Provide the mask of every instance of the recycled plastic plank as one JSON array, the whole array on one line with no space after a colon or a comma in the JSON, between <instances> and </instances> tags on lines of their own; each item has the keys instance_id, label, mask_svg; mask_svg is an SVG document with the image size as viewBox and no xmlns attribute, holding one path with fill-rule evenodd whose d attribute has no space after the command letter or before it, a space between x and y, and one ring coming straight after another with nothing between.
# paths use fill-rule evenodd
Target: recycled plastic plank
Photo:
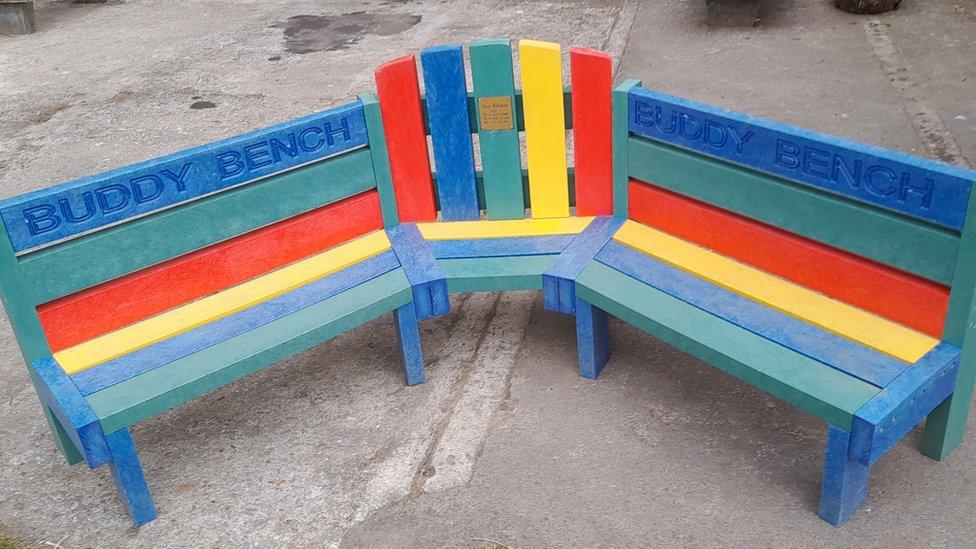
<instances>
[{"instance_id":1,"label":"recycled plastic plank","mask_svg":"<svg viewBox=\"0 0 976 549\"><path fill-rule=\"evenodd\" d=\"M588 216L609 215L613 214L612 111L612 59L609 53L581 47L572 47L570 51L574 148L574 158L576 197L576 215Z\"/></svg>"}]
</instances>

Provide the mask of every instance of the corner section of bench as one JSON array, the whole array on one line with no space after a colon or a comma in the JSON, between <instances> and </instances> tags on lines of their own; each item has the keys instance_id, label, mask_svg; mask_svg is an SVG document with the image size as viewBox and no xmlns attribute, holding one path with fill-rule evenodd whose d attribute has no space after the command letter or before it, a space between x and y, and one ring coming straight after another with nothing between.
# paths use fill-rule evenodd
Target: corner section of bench
<instances>
[{"instance_id":1,"label":"corner section of bench","mask_svg":"<svg viewBox=\"0 0 976 549\"><path fill-rule=\"evenodd\" d=\"M71 379L53 357L46 357L31 363L30 368L39 380L38 389L43 405L48 407L76 447L84 456L89 466L94 468L110 461L111 457L101 423L93 409Z\"/></svg>"},{"instance_id":2,"label":"corner section of bench","mask_svg":"<svg viewBox=\"0 0 976 549\"><path fill-rule=\"evenodd\" d=\"M542 277L544 303L545 309L571 314L575 313L575 280L587 265L613 237L624 221L620 218L610 217L597 217L580 233L574 238L564 250L547 268Z\"/></svg>"},{"instance_id":3,"label":"corner section of bench","mask_svg":"<svg viewBox=\"0 0 976 549\"><path fill-rule=\"evenodd\" d=\"M940 404L952 394L960 361L961 350L943 341L895 379L877 395L858 410L853 418L849 451L849 458L868 466L873 465Z\"/></svg>"},{"instance_id":4,"label":"corner section of bench","mask_svg":"<svg viewBox=\"0 0 976 549\"><path fill-rule=\"evenodd\" d=\"M418 320L450 313L447 280L425 239L415 224L403 224L386 229L395 253L411 285Z\"/></svg>"}]
</instances>

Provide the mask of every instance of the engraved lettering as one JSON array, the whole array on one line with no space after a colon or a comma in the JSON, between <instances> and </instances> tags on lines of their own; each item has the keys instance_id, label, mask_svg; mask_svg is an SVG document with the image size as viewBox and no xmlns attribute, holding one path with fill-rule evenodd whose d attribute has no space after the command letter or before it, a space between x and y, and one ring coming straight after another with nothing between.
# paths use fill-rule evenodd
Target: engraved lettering
<instances>
[{"instance_id":1,"label":"engraved lettering","mask_svg":"<svg viewBox=\"0 0 976 549\"><path fill-rule=\"evenodd\" d=\"M252 170L271 165L274 163L267 141L263 141L243 147L244 154L248 170Z\"/></svg>"},{"instance_id":2,"label":"engraved lettering","mask_svg":"<svg viewBox=\"0 0 976 549\"><path fill-rule=\"evenodd\" d=\"M638 101L635 104L635 123L642 126L652 127L654 124L654 111L651 106L644 102Z\"/></svg>"},{"instance_id":3,"label":"engraved lettering","mask_svg":"<svg viewBox=\"0 0 976 549\"><path fill-rule=\"evenodd\" d=\"M841 155L833 155L833 165L831 175L831 180L836 183L840 183L841 174L846 178L849 185L853 188L859 188L861 179L862 163L859 159L853 163L853 169L845 163Z\"/></svg>"},{"instance_id":4,"label":"engraved lettering","mask_svg":"<svg viewBox=\"0 0 976 549\"><path fill-rule=\"evenodd\" d=\"M351 135L347 119L343 117L340 121L341 128L333 129L331 122L326 122L324 126L329 147L335 144L333 137L337 135L341 135L344 141L351 141Z\"/></svg>"},{"instance_id":5,"label":"engraved lettering","mask_svg":"<svg viewBox=\"0 0 976 549\"><path fill-rule=\"evenodd\" d=\"M705 120L704 125L704 143L718 149L724 148L728 140L728 133L723 125L713 122L709 120Z\"/></svg>"},{"instance_id":6,"label":"engraved lettering","mask_svg":"<svg viewBox=\"0 0 976 549\"><path fill-rule=\"evenodd\" d=\"M895 173L887 167L881 166L870 166L865 171L865 179L866 187L872 192L881 196L886 196L895 192L897 188L896 183L898 179ZM880 174L889 180L886 187L883 183L879 187L876 174Z\"/></svg>"},{"instance_id":7,"label":"engraved lettering","mask_svg":"<svg viewBox=\"0 0 976 549\"><path fill-rule=\"evenodd\" d=\"M803 172L817 177L828 178L829 174L830 165L829 161L831 157L830 153L822 150L810 147L805 147L803 157Z\"/></svg>"},{"instance_id":8,"label":"engraved lettering","mask_svg":"<svg viewBox=\"0 0 976 549\"><path fill-rule=\"evenodd\" d=\"M241 159L241 155L235 151L228 151L215 156L218 162L218 169L221 179L226 179L238 175L244 171L245 165Z\"/></svg>"},{"instance_id":9,"label":"engraved lettering","mask_svg":"<svg viewBox=\"0 0 976 549\"><path fill-rule=\"evenodd\" d=\"M922 200L922 207L927 209L931 207L935 188L935 181L927 177L923 186L916 183L912 183L909 173L903 172L901 177L899 189L898 198L901 202L907 202L909 192L920 193Z\"/></svg>"},{"instance_id":10,"label":"engraved lettering","mask_svg":"<svg viewBox=\"0 0 976 549\"><path fill-rule=\"evenodd\" d=\"M301 131L299 138L299 144L304 151L309 152L313 152L321 147L324 142L324 136L323 138L324 131L318 127L311 127ZM315 139L314 144L310 144L308 140L308 135L315 135Z\"/></svg>"},{"instance_id":11,"label":"engraved lettering","mask_svg":"<svg viewBox=\"0 0 976 549\"><path fill-rule=\"evenodd\" d=\"M656 107L656 121L659 129L664 133L674 133L676 130L678 125L677 116L677 112L673 110L670 113L670 127L665 128L663 124L663 111L660 107Z\"/></svg>"},{"instance_id":12,"label":"engraved lettering","mask_svg":"<svg viewBox=\"0 0 976 549\"><path fill-rule=\"evenodd\" d=\"M29 231L32 236L38 235L55 230L61 224L61 220L56 214L57 210L54 206L47 204L36 206L23 210L23 214Z\"/></svg>"},{"instance_id":13,"label":"engraved lettering","mask_svg":"<svg viewBox=\"0 0 976 549\"><path fill-rule=\"evenodd\" d=\"M490 96L478 98L478 113L480 129L484 131L502 131L514 129L514 120L510 96ZM640 119L640 112L636 116Z\"/></svg>"},{"instance_id":14,"label":"engraved lettering","mask_svg":"<svg viewBox=\"0 0 976 549\"><path fill-rule=\"evenodd\" d=\"M281 152L293 158L298 157L300 152L296 137L294 133L288 134L288 144L282 142L276 138L271 138L270 141L271 152L275 162L281 161L282 157Z\"/></svg>"},{"instance_id":15,"label":"engraved lettering","mask_svg":"<svg viewBox=\"0 0 976 549\"><path fill-rule=\"evenodd\" d=\"M729 126L728 129L733 140L736 144L736 151L738 155L742 156L744 145L750 141L755 136L755 132L751 131L747 131L741 138L734 127Z\"/></svg>"},{"instance_id":16,"label":"engraved lettering","mask_svg":"<svg viewBox=\"0 0 976 549\"><path fill-rule=\"evenodd\" d=\"M119 184L111 184L99 188L94 191L100 210L104 214L112 213L123 209L128 205L131 195L128 188Z\"/></svg>"},{"instance_id":17,"label":"engraved lettering","mask_svg":"<svg viewBox=\"0 0 976 549\"><path fill-rule=\"evenodd\" d=\"M797 168L800 164L799 155L800 151L798 146L791 142L781 139L777 139L774 163L778 166L792 170Z\"/></svg>"},{"instance_id":18,"label":"engraved lettering","mask_svg":"<svg viewBox=\"0 0 976 549\"><path fill-rule=\"evenodd\" d=\"M147 202L158 198L162 193L165 187L163 181L158 177L154 175L147 175L132 179L130 182L133 197L137 204ZM143 184L151 184L151 190L147 191Z\"/></svg>"},{"instance_id":19,"label":"engraved lettering","mask_svg":"<svg viewBox=\"0 0 976 549\"><path fill-rule=\"evenodd\" d=\"M702 133L702 124L695 118L682 112L679 119L679 133L681 136L691 140L697 139ZM695 129L690 133L687 132L690 124Z\"/></svg>"},{"instance_id":20,"label":"engraved lettering","mask_svg":"<svg viewBox=\"0 0 976 549\"><path fill-rule=\"evenodd\" d=\"M177 192L182 192L186 191L186 181L192 162L188 162L183 165L179 175L175 174L168 169L161 170L161 174L176 183Z\"/></svg>"},{"instance_id":21,"label":"engraved lettering","mask_svg":"<svg viewBox=\"0 0 976 549\"><path fill-rule=\"evenodd\" d=\"M92 217L96 212L92 193L85 191L81 196L85 209L84 213L77 215L72 211L72 207L67 198L60 198L58 202L62 215L65 221L76 223L84 221Z\"/></svg>"}]
</instances>

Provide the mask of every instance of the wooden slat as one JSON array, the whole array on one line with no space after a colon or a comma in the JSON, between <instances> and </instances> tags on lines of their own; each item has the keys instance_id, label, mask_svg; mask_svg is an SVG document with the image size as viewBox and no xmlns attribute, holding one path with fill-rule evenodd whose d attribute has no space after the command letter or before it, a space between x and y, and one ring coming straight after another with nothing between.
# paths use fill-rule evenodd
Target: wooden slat
<instances>
[{"instance_id":1,"label":"wooden slat","mask_svg":"<svg viewBox=\"0 0 976 549\"><path fill-rule=\"evenodd\" d=\"M615 235L615 240L722 287L795 317L909 363L914 363L937 344L938 340L872 314L827 297L649 227L629 220Z\"/></svg>"},{"instance_id":2,"label":"wooden slat","mask_svg":"<svg viewBox=\"0 0 976 549\"><path fill-rule=\"evenodd\" d=\"M542 274L549 264L555 259L556 255L534 255L532 256L502 257L493 257L470 259L446 259L437 261L447 277L449 291L454 292L525 290L542 289Z\"/></svg>"},{"instance_id":3,"label":"wooden slat","mask_svg":"<svg viewBox=\"0 0 976 549\"><path fill-rule=\"evenodd\" d=\"M641 88L630 91L628 126L631 132L684 147L831 192L961 231L966 214L966 207L976 172L862 144L721 109Z\"/></svg>"},{"instance_id":4,"label":"wooden slat","mask_svg":"<svg viewBox=\"0 0 976 549\"><path fill-rule=\"evenodd\" d=\"M949 296L948 288L927 280L817 242L645 183L632 180L629 189L630 218L710 249L714 251L890 319L937 338L941 337Z\"/></svg>"},{"instance_id":5,"label":"wooden slat","mask_svg":"<svg viewBox=\"0 0 976 549\"><path fill-rule=\"evenodd\" d=\"M121 329L53 354L69 375L131 352L242 310L304 285L378 254L391 246L385 232L377 231L244 283Z\"/></svg>"},{"instance_id":6,"label":"wooden slat","mask_svg":"<svg viewBox=\"0 0 976 549\"><path fill-rule=\"evenodd\" d=\"M680 300L831 367L881 388L885 387L909 367L908 363L895 359L727 290L617 242L610 242L597 256L598 261Z\"/></svg>"},{"instance_id":7,"label":"wooden slat","mask_svg":"<svg viewBox=\"0 0 976 549\"><path fill-rule=\"evenodd\" d=\"M443 259L517 256L538 255L551 255L561 253L577 235L571 234L556 235L470 239L429 240L427 244L436 259Z\"/></svg>"},{"instance_id":8,"label":"wooden slat","mask_svg":"<svg viewBox=\"0 0 976 549\"><path fill-rule=\"evenodd\" d=\"M811 189L792 184L784 180L708 158L664 144L637 137L631 137L629 155L630 173L632 177L743 215L748 217L923 277L942 284L950 284L953 275L959 239L955 233Z\"/></svg>"},{"instance_id":9,"label":"wooden slat","mask_svg":"<svg viewBox=\"0 0 976 549\"><path fill-rule=\"evenodd\" d=\"M570 51L573 115L574 157L576 196L576 214L585 216L612 215L613 209L612 121L612 59L609 53L574 46Z\"/></svg>"},{"instance_id":10,"label":"wooden slat","mask_svg":"<svg viewBox=\"0 0 976 549\"><path fill-rule=\"evenodd\" d=\"M398 268L399 263L391 249L301 287L264 302L217 320L74 374L71 378L83 395L89 395L138 376L144 373L270 323L346 291L351 288Z\"/></svg>"},{"instance_id":11,"label":"wooden slat","mask_svg":"<svg viewBox=\"0 0 976 549\"><path fill-rule=\"evenodd\" d=\"M498 238L530 236L538 236L579 233L592 221L593 217L568 217L566 218L506 220L486 221L422 223L416 224L422 235L429 240Z\"/></svg>"},{"instance_id":12,"label":"wooden slat","mask_svg":"<svg viewBox=\"0 0 976 549\"><path fill-rule=\"evenodd\" d=\"M528 40L520 40L519 49L525 113L525 132L532 216L536 218L565 217L569 212L567 181L566 141L564 118L560 48L558 44Z\"/></svg>"},{"instance_id":13,"label":"wooden slat","mask_svg":"<svg viewBox=\"0 0 976 549\"><path fill-rule=\"evenodd\" d=\"M391 61L380 66L375 73L376 86L383 120L399 217L401 222L433 221L436 217L433 185L424 124L424 114L421 106L415 56L409 55Z\"/></svg>"},{"instance_id":14,"label":"wooden slat","mask_svg":"<svg viewBox=\"0 0 976 549\"><path fill-rule=\"evenodd\" d=\"M375 190L342 200L208 247L45 304L37 309L52 351L56 352L193 300L224 289L382 227L378 196Z\"/></svg>"},{"instance_id":15,"label":"wooden slat","mask_svg":"<svg viewBox=\"0 0 976 549\"><path fill-rule=\"evenodd\" d=\"M19 262L24 277L31 281L33 303L44 303L149 266L373 188L373 174L368 150L360 150L164 211L27 255Z\"/></svg>"},{"instance_id":16,"label":"wooden slat","mask_svg":"<svg viewBox=\"0 0 976 549\"><path fill-rule=\"evenodd\" d=\"M471 123L467 107L467 90L462 51L459 45L429 47L422 51L421 58L426 94L426 111L437 175L436 183L442 220L477 220L480 215L475 178L474 157L470 131Z\"/></svg>"},{"instance_id":17,"label":"wooden slat","mask_svg":"<svg viewBox=\"0 0 976 549\"><path fill-rule=\"evenodd\" d=\"M361 105L357 102L231 138L46 189L0 201L0 213L15 250L19 252L95 229L289 169L366 144L367 134Z\"/></svg>"},{"instance_id":18,"label":"wooden slat","mask_svg":"<svg viewBox=\"0 0 976 549\"><path fill-rule=\"evenodd\" d=\"M861 406L879 392L878 388L815 361L647 286L602 264L594 263L587 267L577 280L577 295L582 299L637 328L659 338L723 371L833 424L849 429L853 415Z\"/></svg>"},{"instance_id":19,"label":"wooden slat","mask_svg":"<svg viewBox=\"0 0 976 549\"><path fill-rule=\"evenodd\" d=\"M89 396L88 400L106 431L118 430L153 416L318 344L410 302L411 296L409 284L401 270L394 270L299 312L206 349Z\"/></svg>"},{"instance_id":20,"label":"wooden slat","mask_svg":"<svg viewBox=\"0 0 976 549\"><path fill-rule=\"evenodd\" d=\"M480 112L477 101L491 97L497 104L500 98L508 98L514 112L516 99L513 78L513 67L510 42L506 38L473 42L469 47L474 94L476 130L479 134L479 144L484 177L485 208L489 219L519 219L525 216L525 201L521 179L521 166L518 130L515 124L511 129L486 130L480 126ZM513 111L513 121L517 117Z\"/></svg>"}]
</instances>

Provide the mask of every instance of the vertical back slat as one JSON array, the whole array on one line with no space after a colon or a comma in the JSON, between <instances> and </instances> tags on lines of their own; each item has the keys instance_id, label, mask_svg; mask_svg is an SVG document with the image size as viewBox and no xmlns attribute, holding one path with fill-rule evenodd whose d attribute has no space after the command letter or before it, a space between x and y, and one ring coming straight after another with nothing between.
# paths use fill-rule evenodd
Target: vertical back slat
<instances>
[{"instance_id":1,"label":"vertical back slat","mask_svg":"<svg viewBox=\"0 0 976 549\"><path fill-rule=\"evenodd\" d=\"M628 184L630 176L630 169L628 153L629 149L628 111L629 105L629 92L632 88L642 85L640 81L629 78L614 88L612 96L612 109L613 121L612 125L613 173L613 216L626 218L629 214L628 197Z\"/></svg>"},{"instance_id":2,"label":"vertical back slat","mask_svg":"<svg viewBox=\"0 0 976 549\"><path fill-rule=\"evenodd\" d=\"M436 217L433 185L427 149L427 143L417 75L415 56L409 55L391 61L379 67L375 74L376 84L390 161L390 166L397 203L397 209L400 222L434 221Z\"/></svg>"},{"instance_id":3,"label":"vertical back slat","mask_svg":"<svg viewBox=\"0 0 976 549\"><path fill-rule=\"evenodd\" d=\"M521 39L519 44L525 123L531 209L533 218L564 217L569 215L569 205L566 152L566 144L560 45L552 43Z\"/></svg>"},{"instance_id":4,"label":"vertical back slat","mask_svg":"<svg viewBox=\"0 0 976 549\"><path fill-rule=\"evenodd\" d=\"M369 141L369 145L375 181L379 195L384 226L389 227L399 225L399 220L388 152L381 113L377 96L372 93L360 93L358 98L363 107Z\"/></svg>"},{"instance_id":5,"label":"vertical back slat","mask_svg":"<svg viewBox=\"0 0 976 549\"><path fill-rule=\"evenodd\" d=\"M521 175L521 164L518 131L515 114L515 93L510 41L506 39L494 39L474 42L469 47L473 85L478 123L479 141L482 164L486 210L488 219L515 219L525 217L525 203Z\"/></svg>"},{"instance_id":6,"label":"vertical back slat","mask_svg":"<svg viewBox=\"0 0 976 549\"><path fill-rule=\"evenodd\" d=\"M613 211L612 164L612 59L609 53L574 46L570 51L572 96L572 118L573 122L576 214L582 216L611 215Z\"/></svg>"},{"instance_id":7,"label":"vertical back slat","mask_svg":"<svg viewBox=\"0 0 976 549\"><path fill-rule=\"evenodd\" d=\"M436 170L436 183L442 219L446 221L475 220L480 216L477 193L471 137L471 125L468 108L467 91L461 45L444 45L425 49L420 53L426 93L427 119L431 137Z\"/></svg>"}]
</instances>

